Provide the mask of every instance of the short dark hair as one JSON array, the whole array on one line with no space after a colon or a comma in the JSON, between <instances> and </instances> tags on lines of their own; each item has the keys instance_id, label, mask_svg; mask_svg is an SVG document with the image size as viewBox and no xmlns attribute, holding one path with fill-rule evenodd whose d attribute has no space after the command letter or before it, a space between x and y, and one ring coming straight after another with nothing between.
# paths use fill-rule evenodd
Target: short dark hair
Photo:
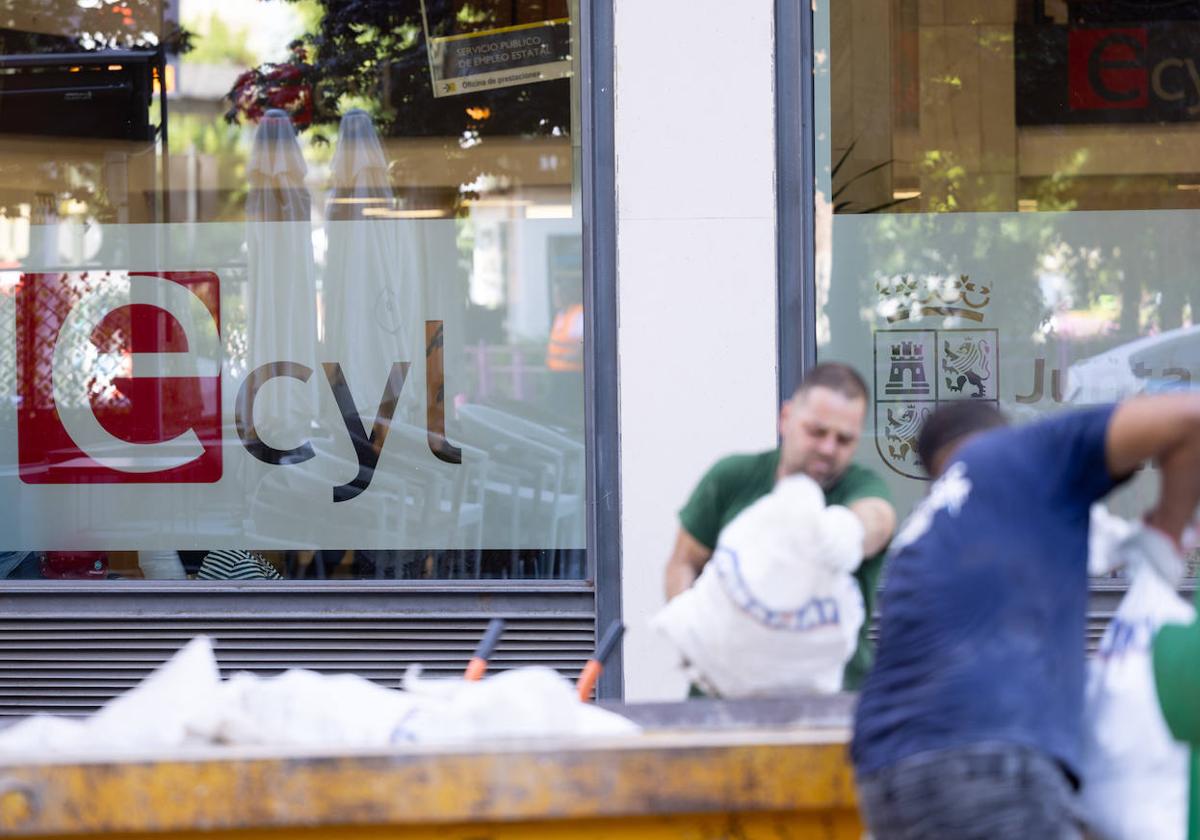
<instances>
[{"instance_id":1,"label":"short dark hair","mask_svg":"<svg viewBox=\"0 0 1200 840\"><path fill-rule=\"evenodd\" d=\"M943 450L972 434L1009 424L1006 417L991 403L963 400L942 404L925 420L918 434L917 453L927 473L932 475L934 460Z\"/></svg>"},{"instance_id":2,"label":"short dark hair","mask_svg":"<svg viewBox=\"0 0 1200 840\"><path fill-rule=\"evenodd\" d=\"M838 362L824 362L816 365L807 371L793 396L800 396L817 387L823 387L840 394L849 399L861 399L869 402L867 385L860 374L851 366Z\"/></svg>"}]
</instances>

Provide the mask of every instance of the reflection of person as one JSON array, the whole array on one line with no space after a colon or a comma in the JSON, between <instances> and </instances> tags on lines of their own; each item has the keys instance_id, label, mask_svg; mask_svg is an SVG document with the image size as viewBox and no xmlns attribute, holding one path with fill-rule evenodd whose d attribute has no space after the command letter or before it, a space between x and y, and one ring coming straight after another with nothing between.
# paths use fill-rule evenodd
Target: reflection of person
<instances>
[{"instance_id":1,"label":"reflection of person","mask_svg":"<svg viewBox=\"0 0 1200 840\"><path fill-rule=\"evenodd\" d=\"M1089 507L1150 458L1163 470L1159 499L1146 517L1161 551L1174 551L1200 496L1200 395L1161 395L1065 414L1018 428L1008 428L1002 416L987 404L965 401L938 408L924 424L917 450L936 482L897 535L888 562L877 662L864 686L857 711L852 750L864 816L875 837L1081 837L1073 815L1081 737L1085 658Z\"/></svg>"},{"instance_id":2,"label":"reflection of person","mask_svg":"<svg viewBox=\"0 0 1200 840\"><path fill-rule=\"evenodd\" d=\"M1154 640L1154 664L1157 692L1165 720L1176 738L1192 744L1188 836L1189 840L1200 840L1200 617L1190 626L1167 625L1161 629ZM1197 594L1197 609L1200 613L1200 590Z\"/></svg>"},{"instance_id":3,"label":"reflection of person","mask_svg":"<svg viewBox=\"0 0 1200 840\"><path fill-rule=\"evenodd\" d=\"M244 580L263 579L278 580L282 577L276 568L261 555L243 550L215 550L207 552L196 579L209 580Z\"/></svg>"},{"instance_id":4,"label":"reflection of person","mask_svg":"<svg viewBox=\"0 0 1200 840\"><path fill-rule=\"evenodd\" d=\"M578 282L569 280L557 282L554 287L555 314L547 344L546 365L549 372L549 394L552 407L569 411L582 401L582 379L584 367L583 345L584 333L584 309L581 301L582 291Z\"/></svg>"},{"instance_id":5,"label":"reflection of person","mask_svg":"<svg viewBox=\"0 0 1200 840\"><path fill-rule=\"evenodd\" d=\"M771 492L778 478L799 473L810 476L823 488L826 504L847 506L862 522L865 532L863 548L864 560L855 573L868 618L873 610L883 551L894 529L895 517L886 485L872 470L850 463L861 435L867 404L867 389L861 377L850 367L839 363L824 363L814 367L781 412L779 427L781 441L779 448L756 454L730 456L717 462L703 477L680 513L680 529L666 571L665 589L668 600L691 586L713 553L720 530L751 504ZM864 621L857 649L846 670L845 688L855 689L868 669L872 657L868 621Z\"/></svg>"}]
</instances>

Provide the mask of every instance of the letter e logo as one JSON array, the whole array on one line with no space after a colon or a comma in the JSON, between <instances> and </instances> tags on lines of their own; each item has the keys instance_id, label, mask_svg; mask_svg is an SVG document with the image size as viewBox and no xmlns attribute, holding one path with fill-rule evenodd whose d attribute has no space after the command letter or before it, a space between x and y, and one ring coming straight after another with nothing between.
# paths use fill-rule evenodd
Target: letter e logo
<instances>
[{"instance_id":1,"label":"letter e logo","mask_svg":"<svg viewBox=\"0 0 1200 840\"><path fill-rule=\"evenodd\" d=\"M121 272L25 274L17 293L18 442L21 480L29 484L134 483L212 483L222 475L221 415L221 344L218 276L205 271Z\"/></svg>"},{"instance_id":2,"label":"letter e logo","mask_svg":"<svg viewBox=\"0 0 1200 840\"><path fill-rule=\"evenodd\" d=\"M1149 73L1144 65L1147 42L1147 30L1140 28L1123 29L1072 29L1069 34L1068 45L1069 106L1071 110L1135 109L1147 108L1149 101Z\"/></svg>"}]
</instances>

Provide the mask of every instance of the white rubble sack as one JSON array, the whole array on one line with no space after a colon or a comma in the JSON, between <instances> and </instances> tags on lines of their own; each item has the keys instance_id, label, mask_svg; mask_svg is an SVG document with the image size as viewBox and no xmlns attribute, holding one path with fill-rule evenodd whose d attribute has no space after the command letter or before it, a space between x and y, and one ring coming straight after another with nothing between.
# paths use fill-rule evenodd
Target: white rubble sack
<instances>
[{"instance_id":1,"label":"white rubble sack","mask_svg":"<svg viewBox=\"0 0 1200 840\"><path fill-rule=\"evenodd\" d=\"M170 659L133 689L111 700L89 718L80 720L38 715L20 722L0 732L0 756L120 754L162 751L212 740L219 716L220 676L210 639L202 636L193 639Z\"/></svg>"},{"instance_id":2,"label":"white rubble sack","mask_svg":"<svg viewBox=\"0 0 1200 840\"><path fill-rule=\"evenodd\" d=\"M1132 572L1144 565L1154 570L1161 579L1173 586L1178 586L1186 572L1186 566L1168 538L1155 529L1113 514L1099 501L1090 508L1088 555L1088 575L1096 577L1107 576L1122 570ZM1184 533L1184 551L1189 552L1196 548L1196 523L1192 524Z\"/></svg>"},{"instance_id":3,"label":"white rubble sack","mask_svg":"<svg viewBox=\"0 0 1200 840\"><path fill-rule=\"evenodd\" d=\"M370 749L410 743L492 742L508 738L613 736L637 733L640 728L618 715L579 701L570 682L549 668L520 668L472 684L460 679L422 680L410 673L404 691L389 689L353 675L327 675L297 669L269 679L242 672L223 683L209 638L196 637L134 689L114 699L85 721L37 715L0 731L0 758L159 755L195 745L235 745L332 749Z\"/></svg>"},{"instance_id":4,"label":"white rubble sack","mask_svg":"<svg viewBox=\"0 0 1200 840\"><path fill-rule=\"evenodd\" d=\"M426 700L394 733L395 742L465 742L538 737L606 737L636 734L641 728L620 715L578 700L574 686L555 671L544 667L527 667L502 673L478 682L421 679L418 673L410 673L405 680L406 693Z\"/></svg>"},{"instance_id":5,"label":"white rubble sack","mask_svg":"<svg viewBox=\"0 0 1200 840\"><path fill-rule=\"evenodd\" d=\"M1118 560L1130 566L1131 584L1103 636L1096 657L1089 663L1084 712L1085 725L1081 772L1084 777L1079 806L1091 835L1099 840L1185 840L1188 808L1188 746L1173 739L1161 713L1155 686L1151 647L1154 634L1166 623L1191 623L1196 611L1174 591L1184 571L1182 559L1166 537L1145 526L1130 524L1111 549Z\"/></svg>"},{"instance_id":6,"label":"white rubble sack","mask_svg":"<svg viewBox=\"0 0 1200 840\"><path fill-rule=\"evenodd\" d=\"M835 693L841 689L844 667L854 653L865 613L860 589L852 574L861 563L864 531L860 520L844 506L827 506L819 485L803 474L780 479L773 491L744 510L721 531L714 553L693 586L670 601L651 621L677 648L693 681L710 692L728 698L790 693Z\"/></svg>"},{"instance_id":7,"label":"white rubble sack","mask_svg":"<svg viewBox=\"0 0 1200 840\"><path fill-rule=\"evenodd\" d=\"M1122 542L1130 538L1136 527L1135 523L1114 514L1101 502L1096 502L1090 509L1088 552L1088 575L1096 577L1108 576L1122 568L1127 561L1120 547Z\"/></svg>"},{"instance_id":8,"label":"white rubble sack","mask_svg":"<svg viewBox=\"0 0 1200 840\"><path fill-rule=\"evenodd\" d=\"M324 675L308 670L292 669L276 677L264 678L245 672L235 674L223 687L223 712L215 738L222 743L244 745L282 745L302 747L337 747L366 748L384 746L390 743L393 733L423 702L404 692L391 690L354 675Z\"/></svg>"}]
</instances>

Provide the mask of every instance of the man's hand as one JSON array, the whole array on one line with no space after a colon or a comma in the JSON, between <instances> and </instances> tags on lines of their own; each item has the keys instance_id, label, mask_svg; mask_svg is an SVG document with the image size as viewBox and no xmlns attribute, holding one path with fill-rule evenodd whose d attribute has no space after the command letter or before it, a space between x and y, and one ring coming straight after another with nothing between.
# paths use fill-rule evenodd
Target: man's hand
<instances>
[{"instance_id":1,"label":"man's hand","mask_svg":"<svg viewBox=\"0 0 1200 840\"><path fill-rule=\"evenodd\" d=\"M712 554L712 550L702 544L681 526L678 533L674 549L666 568L665 577L665 592L668 601L685 590L691 587Z\"/></svg>"},{"instance_id":2,"label":"man's hand","mask_svg":"<svg viewBox=\"0 0 1200 840\"><path fill-rule=\"evenodd\" d=\"M1158 502L1147 514L1147 522L1167 535L1178 544L1200 500L1200 395L1191 393L1135 397L1119 405L1112 416L1106 437L1106 457L1109 473L1114 477L1127 476L1147 461L1154 461L1161 470L1161 484Z\"/></svg>"},{"instance_id":3,"label":"man's hand","mask_svg":"<svg viewBox=\"0 0 1200 840\"><path fill-rule=\"evenodd\" d=\"M864 559L873 556L886 547L894 532L897 518L894 510L890 503L879 497L871 497L857 500L846 506L861 520L864 527L863 555Z\"/></svg>"}]
</instances>

